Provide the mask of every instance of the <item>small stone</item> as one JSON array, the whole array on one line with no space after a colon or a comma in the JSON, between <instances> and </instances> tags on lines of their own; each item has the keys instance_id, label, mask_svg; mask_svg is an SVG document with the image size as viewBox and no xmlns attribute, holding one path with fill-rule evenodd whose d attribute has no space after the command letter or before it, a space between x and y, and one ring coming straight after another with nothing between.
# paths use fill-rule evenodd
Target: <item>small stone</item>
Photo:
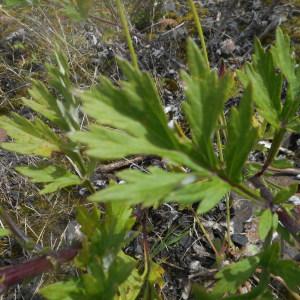
<instances>
[{"instance_id":1,"label":"small stone","mask_svg":"<svg viewBox=\"0 0 300 300\"><path fill-rule=\"evenodd\" d=\"M231 237L232 240L235 245L243 247L244 246L248 243L248 239L245 235L241 234L232 234Z\"/></svg>"},{"instance_id":2,"label":"small stone","mask_svg":"<svg viewBox=\"0 0 300 300\"><path fill-rule=\"evenodd\" d=\"M79 191L80 196L83 196L87 194L88 190L85 188L81 188Z\"/></svg>"},{"instance_id":3,"label":"small stone","mask_svg":"<svg viewBox=\"0 0 300 300\"><path fill-rule=\"evenodd\" d=\"M202 267L200 261L196 260L194 261L193 261L189 264L189 268L191 272L196 272L202 269L200 268Z\"/></svg>"},{"instance_id":4,"label":"small stone","mask_svg":"<svg viewBox=\"0 0 300 300\"><path fill-rule=\"evenodd\" d=\"M95 183L95 185L101 187L105 187L106 185L106 181L104 180L97 180Z\"/></svg>"},{"instance_id":5,"label":"small stone","mask_svg":"<svg viewBox=\"0 0 300 300\"><path fill-rule=\"evenodd\" d=\"M227 39L221 43L221 47L222 53L226 54L227 55L231 54L236 48L236 46L233 40L231 39Z\"/></svg>"},{"instance_id":6,"label":"small stone","mask_svg":"<svg viewBox=\"0 0 300 300\"><path fill-rule=\"evenodd\" d=\"M68 245L72 245L75 242L80 242L82 241L84 236L80 229L81 229L81 225L74 220L73 220L69 222L66 228L64 235L65 240Z\"/></svg>"},{"instance_id":7,"label":"small stone","mask_svg":"<svg viewBox=\"0 0 300 300\"><path fill-rule=\"evenodd\" d=\"M294 195L290 197L288 201L294 204L295 205L300 205L300 197L295 195Z\"/></svg>"}]
</instances>

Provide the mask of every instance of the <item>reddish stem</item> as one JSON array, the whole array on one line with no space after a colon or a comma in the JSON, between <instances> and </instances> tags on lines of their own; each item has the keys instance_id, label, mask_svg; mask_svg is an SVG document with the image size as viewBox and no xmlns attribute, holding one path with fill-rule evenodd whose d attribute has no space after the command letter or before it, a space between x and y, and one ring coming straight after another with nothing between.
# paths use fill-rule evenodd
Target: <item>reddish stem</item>
<instances>
[{"instance_id":1,"label":"reddish stem","mask_svg":"<svg viewBox=\"0 0 300 300\"><path fill-rule=\"evenodd\" d=\"M58 265L65 263L73 259L78 253L79 248L78 246L73 248L65 249L45 255L40 257L34 258L26 262L16 265L0 268L0 275L1 279L0 284L0 295L8 288L13 285L20 283L25 279L31 278L45 272L49 271L54 268Z\"/></svg>"}]
</instances>

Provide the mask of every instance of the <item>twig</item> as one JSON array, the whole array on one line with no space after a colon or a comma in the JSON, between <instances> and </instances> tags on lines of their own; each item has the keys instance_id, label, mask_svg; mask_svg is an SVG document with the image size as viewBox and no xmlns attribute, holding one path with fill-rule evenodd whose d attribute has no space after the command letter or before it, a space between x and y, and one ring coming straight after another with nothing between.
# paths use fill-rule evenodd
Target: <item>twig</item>
<instances>
[{"instance_id":1,"label":"twig","mask_svg":"<svg viewBox=\"0 0 300 300\"><path fill-rule=\"evenodd\" d=\"M109 164L103 165L98 167L97 170L98 171L102 173L112 173L118 170L128 167L133 164L135 164L141 162L146 158L150 158L149 157L143 156L138 156L133 158L119 161L116 161Z\"/></svg>"},{"instance_id":2,"label":"twig","mask_svg":"<svg viewBox=\"0 0 300 300\"><path fill-rule=\"evenodd\" d=\"M207 240L211 248L215 254L216 256L216 261L219 261L221 256L220 254L213 243L209 235L201 221L197 214L194 210L192 210L193 212L194 217L196 220L200 228Z\"/></svg>"},{"instance_id":3,"label":"twig","mask_svg":"<svg viewBox=\"0 0 300 300\"><path fill-rule=\"evenodd\" d=\"M90 18L101 22L105 24L117 27L122 27L122 25L118 23L113 22L105 19L98 16L90 16Z\"/></svg>"},{"instance_id":4,"label":"twig","mask_svg":"<svg viewBox=\"0 0 300 300\"><path fill-rule=\"evenodd\" d=\"M35 245L35 243L23 233L21 229L17 226L13 220L3 207L0 206L0 216L8 227L9 229L14 235L16 239L23 248L30 251L35 249L36 250L41 251L42 249L43 248L39 245Z\"/></svg>"}]
</instances>

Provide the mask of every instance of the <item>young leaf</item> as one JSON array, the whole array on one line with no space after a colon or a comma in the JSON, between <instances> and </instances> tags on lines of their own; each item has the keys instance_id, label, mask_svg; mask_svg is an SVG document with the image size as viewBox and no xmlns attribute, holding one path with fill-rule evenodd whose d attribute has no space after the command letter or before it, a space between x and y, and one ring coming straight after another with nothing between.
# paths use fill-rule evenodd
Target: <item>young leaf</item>
<instances>
[{"instance_id":1,"label":"young leaf","mask_svg":"<svg viewBox=\"0 0 300 300\"><path fill-rule=\"evenodd\" d=\"M69 172L63 168L53 165L48 166L28 167L17 167L16 170L25 176L30 177L31 181L37 183L47 183L44 188L40 192L40 194L44 194L54 192L58 190L68 186L77 185L81 183L81 181L79 177Z\"/></svg>"},{"instance_id":2,"label":"young leaf","mask_svg":"<svg viewBox=\"0 0 300 300\"><path fill-rule=\"evenodd\" d=\"M65 132L72 131L80 129L79 112L79 106L80 104L78 100L73 94L72 84L69 77L69 69L66 57L60 51L56 51L55 54L56 66L51 65L47 65L50 81L49 85L56 90L59 95L57 96L52 95L43 83L39 81L33 81L33 85L29 92L32 97L32 100L27 99L23 99L23 103L38 113L41 114L48 119Z\"/></svg>"},{"instance_id":3,"label":"young leaf","mask_svg":"<svg viewBox=\"0 0 300 300\"><path fill-rule=\"evenodd\" d=\"M127 290L126 280L132 276L136 265L136 261L122 253L122 249L127 239L128 232L132 227L135 221L132 215L132 209L124 203L112 203L106 206L105 214L100 218L98 209L94 208L90 214L86 208L81 208L78 212L78 219L81 225L82 232L86 235L82 245L82 249L76 259L76 265L84 270L83 275L80 276L78 285L83 289L84 293L80 299L105 299L112 300L117 298L119 287ZM138 289L137 285L134 289Z\"/></svg>"},{"instance_id":4,"label":"young leaf","mask_svg":"<svg viewBox=\"0 0 300 300\"><path fill-rule=\"evenodd\" d=\"M223 110L223 106L233 85L233 81L231 76L225 76L219 79L215 71L211 71L206 69L207 68L202 54L198 47L190 40L188 44L188 53L191 69L191 76L185 73L182 74L186 87L186 95L187 99L183 106L184 111L191 128L193 142L198 150L199 158L202 164L208 167L215 168L216 166L216 160L212 143L212 138L214 133L217 128L217 121ZM200 65L195 65L196 61Z\"/></svg>"},{"instance_id":5,"label":"young leaf","mask_svg":"<svg viewBox=\"0 0 300 300\"><path fill-rule=\"evenodd\" d=\"M225 160L226 164L226 174L232 181L239 182L241 179L242 169L255 142L257 137L258 133L257 129L252 126L252 89L250 84L245 92L240 104L238 112L234 107L231 112L231 117L228 126L228 142L225 148L224 155Z\"/></svg>"},{"instance_id":6,"label":"young leaf","mask_svg":"<svg viewBox=\"0 0 300 300\"><path fill-rule=\"evenodd\" d=\"M27 99L23 99L23 103L38 113L42 115L55 124L61 129L68 130L68 125L63 115L62 115L58 105L58 100L53 96L42 82L33 80L32 87L29 91L30 95L32 96L32 100Z\"/></svg>"},{"instance_id":7,"label":"young leaf","mask_svg":"<svg viewBox=\"0 0 300 300\"><path fill-rule=\"evenodd\" d=\"M273 217L272 213L270 209L265 209L261 214L259 218L259 236L261 240L264 240L267 236L273 225Z\"/></svg>"},{"instance_id":8,"label":"young leaf","mask_svg":"<svg viewBox=\"0 0 300 300\"><path fill-rule=\"evenodd\" d=\"M78 98L74 96L73 91L72 85L71 81L69 77L69 70L68 63L67 59L63 53L59 51L55 51L55 57L56 63L59 67L52 65L47 65L48 70L50 78L50 85L55 88L62 98L63 99L57 99L57 107L60 112L60 118L65 120L68 126L69 131L80 130L79 109L80 104Z\"/></svg>"},{"instance_id":9,"label":"young leaf","mask_svg":"<svg viewBox=\"0 0 300 300\"><path fill-rule=\"evenodd\" d=\"M226 267L217 273L216 278L220 280L216 284L213 294L218 296L222 295L227 292L230 293L234 293L242 283L244 283L255 271L259 263L259 259L257 256L249 257L235 263L234 263Z\"/></svg>"},{"instance_id":10,"label":"young leaf","mask_svg":"<svg viewBox=\"0 0 300 300\"><path fill-rule=\"evenodd\" d=\"M17 152L22 154L37 155L48 157L55 151L59 151L63 146L58 136L44 123L38 118L34 121L30 122L30 121L22 117L17 114L13 113L10 118L3 116L0 117L0 128L5 129L7 133L10 137L14 139L14 142L8 143L1 143L1 147L7 150Z\"/></svg>"}]
</instances>

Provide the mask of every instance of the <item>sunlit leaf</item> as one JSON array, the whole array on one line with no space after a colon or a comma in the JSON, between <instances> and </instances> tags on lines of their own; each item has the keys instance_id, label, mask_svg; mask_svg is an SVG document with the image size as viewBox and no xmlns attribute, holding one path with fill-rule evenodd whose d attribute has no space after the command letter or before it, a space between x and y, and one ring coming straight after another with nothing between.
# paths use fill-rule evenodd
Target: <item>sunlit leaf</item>
<instances>
[{"instance_id":1,"label":"sunlit leaf","mask_svg":"<svg viewBox=\"0 0 300 300\"><path fill-rule=\"evenodd\" d=\"M10 231L8 229L4 228L0 228L0 237L4 237L10 235Z\"/></svg>"},{"instance_id":2,"label":"sunlit leaf","mask_svg":"<svg viewBox=\"0 0 300 300\"><path fill-rule=\"evenodd\" d=\"M65 187L80 184L81 180L78 176L71 173L65 169L58 166L52 165L43 166L33 167L32 166L26 167L17 167L16 170L21 173L21 174L30 178L32 182L38 183L42 183L46 184L39 194L44 194L54 192Z\"/></svg>"},{"instance_id":3,"label":"sunlit leaf","mask_svg":"<svg viewBox=\"0 0 300 300\"><path fill-rule=\"evenodd\" d=\"M76 294L81 290L78 286L75 281L68 281L66 282L57 282L46 286L39 290L39 293L44 297L49 300L73 300L80 299L80 294L76 296Z\"/></svg>"},{"instance_id":4,"label":"sunlit leaf","mask_svg":"<svg viewBox=\"0 0 300 300\"><path fill-rule=\"evenodd\" d=\"M150 168L150 174L141 173L141 172L133 170L127 170L120 172L118 176L124 180L125 180L125 184L119 185L113 185L103 190L96 193L89 197L90 200L100 202L125 202L130 204L143 203L143 205L152 205L156 206L174 190L183 186L186 179L190 177L194 178L193 174L175 173L169 173L157 168Z\"/></svg>"},{"instance_id":5,"label":"sunlit leaf","mask_svg":"<svg viewBox=\"0 0 300 300\"><path fill-rule=\"evenodd\" d=\"M145 278L144 274L140 275L137 269L133 269L131 273L127 279L118 287L118 295L116 295L114 299L117 300L135 300L138 296L140 293L142 286L143 288ZM134 259L126 255L122 254L125 258L125 259L130 260L135 263Z\"/></svg>"},{"instance_id":6,"label":"sunlit leaf","mask_svg":"<svg viewBox=\"0 0 300 300\"><path fill-rule=\"evenodd\" d=\"M1 143L1 147L5 149L10 151L14 151L23 154L33 154L47 157L51 156L52 152L59 151L62 146L61 142L58 136L43 122L38 118L33 121L32 122L22 117L17 114L13 113L10 118L5 116L0 116L0 127L6 130L7 134L8 135L15 140L9 143Z\"/></svg>"}]
</instances>

